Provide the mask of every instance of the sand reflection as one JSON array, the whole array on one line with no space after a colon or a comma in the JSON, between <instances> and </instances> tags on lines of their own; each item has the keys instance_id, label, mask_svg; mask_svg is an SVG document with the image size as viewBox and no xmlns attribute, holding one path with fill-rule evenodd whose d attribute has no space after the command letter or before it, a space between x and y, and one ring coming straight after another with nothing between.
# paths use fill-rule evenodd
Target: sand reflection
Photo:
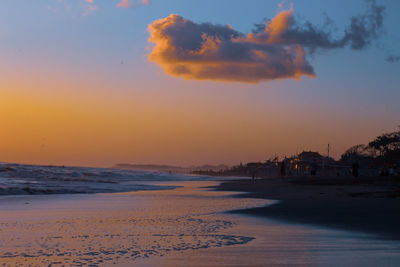
<instances>
[{"instance_id":1,"label":"sand reflection","mask_svg":"<svg viewBox=\"0 0 400 267\"><path fill-rule=\"evenodd\" d=\"M121 264L145 258L158 257L177 252L245 244L253 240L253 236L229 234L225 233L237 224L231 217L220 213L227 210L264 205L269 201L263 200L229 198L227 193L204 191L198 187L209 186L211 182L184 182L173 184L183 186L174 190L164 191L147 191L119 194L107 194L72 196L42 196L20 197L0 199L0 261L4 266L49 265L64 265L68 266Z\"/></svg>"}]
</instances>

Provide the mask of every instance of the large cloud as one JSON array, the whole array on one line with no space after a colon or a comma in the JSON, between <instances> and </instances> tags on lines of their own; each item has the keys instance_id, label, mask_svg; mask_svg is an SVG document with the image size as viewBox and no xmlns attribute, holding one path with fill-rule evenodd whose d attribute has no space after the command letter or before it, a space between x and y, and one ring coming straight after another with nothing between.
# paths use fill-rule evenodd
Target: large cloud
<instances>
[{"instance_id":1,"label":"large cloud","mask_svg":"<svg viewBox=\"0 0 400 267\"><path fill-rule=\"evenodd\" d=\"M284 79L289 78L300 79L303 75L315 78L315 72L307 58L307 54L319 49L333 49L348 46L353 49L359 50L368 47L375 38L379 37L383 18L383 7L376 5L375 1L368 1L368 13L352 17L349 26L340 38L333 38L332 33L308 22L301 24L297 23L293 15L293 6L288 10L284 10L279 13L271 20L257 26L256 30L246 35L235 30L229 25L216 25L208 23L196 23L174 14L154 22L148 28L151 35L148 41L155 44L149 57L151 61L158 63L169 75L182 77L188 79L244 82L255 83L263 80Z\"/></svg>"}]
</instances>

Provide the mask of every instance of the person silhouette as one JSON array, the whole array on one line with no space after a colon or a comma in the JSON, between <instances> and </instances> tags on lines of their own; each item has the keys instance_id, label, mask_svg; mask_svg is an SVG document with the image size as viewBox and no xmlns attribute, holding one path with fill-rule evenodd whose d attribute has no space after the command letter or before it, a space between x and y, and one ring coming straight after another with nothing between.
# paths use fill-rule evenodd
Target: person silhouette
<instances>
[{"instance_id":1,"label":"person silhouette","mask_svg":"<svg viewBox=\"0 0 400 267\"><path fill-rule=\"evenodd\" d=\"M357 178L359 175L358 168L359 170L359 165L356 161L352 166L352 174L354 178Z\"/></svg>"},{"instance_id":2,"label":"person silhouette","mask_svg":"<svg viewBox=\"0 0 400 267\"><path fill-rule=\"evenodd\" d=\"M283 177L285 176L286 169L284 161L282 161L280 168L280 176Z\"/></svg>"}]
</instances>

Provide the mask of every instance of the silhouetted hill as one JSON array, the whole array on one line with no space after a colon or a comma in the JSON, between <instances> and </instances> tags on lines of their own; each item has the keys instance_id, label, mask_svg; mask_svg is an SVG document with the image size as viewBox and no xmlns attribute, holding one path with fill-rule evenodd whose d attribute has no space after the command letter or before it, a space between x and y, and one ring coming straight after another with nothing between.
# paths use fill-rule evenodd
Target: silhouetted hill
<instances>
[{"instance_id":1,"label":"silhouetted hill","mask_svg":"<svg viewBox=\"0 0 400 267\"><path fill-rule=\"evenodd\" d=\"M121 164L117 164L112 168L123 169L131 170L152 171L166 172L183 173L189 173L198 170L208 170L217 171L224 170L229 168L229 166L221 164L219 165L213 165L191 166L187 167L175 166L168 165L146 164L137 164L119 163Z\"/></svg>"}]
</instances>

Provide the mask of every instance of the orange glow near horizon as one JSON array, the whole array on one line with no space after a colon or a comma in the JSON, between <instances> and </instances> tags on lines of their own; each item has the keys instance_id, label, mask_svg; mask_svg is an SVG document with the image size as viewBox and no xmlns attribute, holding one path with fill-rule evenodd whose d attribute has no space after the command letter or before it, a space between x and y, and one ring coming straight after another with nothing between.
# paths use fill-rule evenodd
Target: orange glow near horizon
<instances>
[{"instance_id":1,"label":"orange glow near horizon","mask_svg":"<svg viewBox=\"0 0 400 267\"><path fill-rule=\"evenodd\" d=\"M0 94L0 121L2 128L0 135L1 161L40 164L98 166L109 167L117 163L153 163L179 165L217 164L222 163L229 164L257 160L264 160L276 153L290 155L305 149L315 149L323 152L326 145L324 135L328 135L342 146L336 150L336 156L348 145L355 143L355 139L344 140L338 129L321 131L321 127L316 124L304 127L301 121L295 123L292 115L294 111L289 109L280 113L278 118L273 112L274 106L264 114L252 109L238 106L239 100L228 103L222 99L214 99L214 103L208 99L207 109L204 109L204 101L188 93L184 102L175 93L157 97L152 94L141 94L121 95L113 99L101 95L94 98L89 94L63 92L61 85L57 96L46 90L31 91L21 88L15 88ZM174 88L168 88L172 93Z\"/></svg>"}]
</instances>

